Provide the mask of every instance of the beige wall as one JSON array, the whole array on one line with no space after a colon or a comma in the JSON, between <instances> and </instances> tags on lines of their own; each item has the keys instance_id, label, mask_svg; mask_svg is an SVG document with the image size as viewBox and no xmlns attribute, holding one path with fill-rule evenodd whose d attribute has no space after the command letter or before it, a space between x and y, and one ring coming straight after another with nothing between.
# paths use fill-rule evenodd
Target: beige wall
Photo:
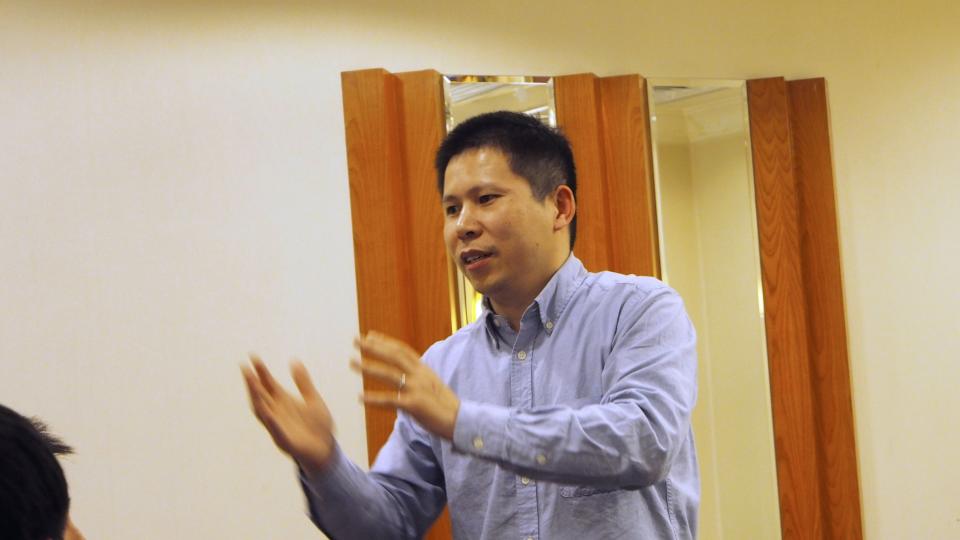
<instances>
[{"instance_id":1,"label":"beige wall","mask_svg":"<svg viewBox=\"0 0 960 540\"><path fill-rule=\"evenodd\" d=\"M279 458L247 413L236 365L248 350L260 351L280 369L291 354L305 357L332 404L346 452L363 461L362 419L354 397L360 385L345 367L356 314L339 81L340 70L382 66L394 71L431 67L448 72L560 74L584 71L725 78L826 76L829 83L839 216L866 533L871 538L948 538L960 535L956 488L960 481L960 438L950 422L959 408L960 334L957 248L960 155L955 150L960 114L960 44L955 32L960 12L954 2L725 2L491 3L464 21L462 4L432 0L401 7L371 2L299 4L238 2L44 2L0 0L0 250L0 401L46 418L82 452L69 465L78 520L94 538L312 538L289 465Z\"/></svg>"}]
</instances>

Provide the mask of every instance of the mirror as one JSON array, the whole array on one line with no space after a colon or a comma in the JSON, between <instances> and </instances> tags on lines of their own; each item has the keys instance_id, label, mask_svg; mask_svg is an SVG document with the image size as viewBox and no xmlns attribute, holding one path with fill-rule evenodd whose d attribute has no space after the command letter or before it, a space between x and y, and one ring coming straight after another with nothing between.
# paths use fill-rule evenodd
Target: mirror
<instances>
[{"instance_id":1,"label":"mirror","mask_svg":"<svg viewBox=\"0 0 960 540\"><path fill-rule=\"evenodd\" d=\"M780 519L767 357L746 86L744 81L648 79L662 279L681 294L698 333L699 395L693 418L701 476L700 538L780 538Z\"/></svg>"},{"instance_id":2,"label":"mirror","mask_svg":"<svg viewBox=\"0 0 960 540\"><path fill-rule=\"evenodd\" d=\"M448 133L461 122L479 114L501 110L506 110L528 114L551 126L556 128L556 112L553 82L550 77L520 76L444 75L443 80L446 129ZM450 260L450 292L453 309L452 322L454 331L478 319L482 309L482 295L476 292L454 263Z\"/></svg>"}]
</instances>

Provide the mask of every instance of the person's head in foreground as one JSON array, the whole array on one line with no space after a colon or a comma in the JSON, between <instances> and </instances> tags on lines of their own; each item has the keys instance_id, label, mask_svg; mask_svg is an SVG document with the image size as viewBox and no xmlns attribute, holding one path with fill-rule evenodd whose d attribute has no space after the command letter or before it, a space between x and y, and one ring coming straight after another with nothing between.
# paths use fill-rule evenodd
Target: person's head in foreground
<instances>
[{"instance_id":1,"label":"person's head in foreground","mask_svg":"<svg viewBox=\"0 0 960 540\"><path fill-rule=\"evenodd\" d=\"M72 454L72 449L47 431L46 426L42 422L26 418L5 406L0 405L0 537L4 540L59 540L82 539L82 535L75 529L69 519L70 500L66 480L56 455Z\"/></svg>"}]
</instances>

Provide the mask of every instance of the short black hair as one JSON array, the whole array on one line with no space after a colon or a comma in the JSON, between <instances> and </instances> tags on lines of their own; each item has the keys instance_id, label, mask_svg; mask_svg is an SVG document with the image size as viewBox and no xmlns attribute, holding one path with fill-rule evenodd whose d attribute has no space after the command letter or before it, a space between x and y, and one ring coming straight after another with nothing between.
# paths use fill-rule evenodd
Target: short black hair
<instances>
[{"instance_id":1,"label":"short black hair","mask_svg":"<svg viewBox=\"0 0 960 540\"><path fill-rule=\"evenodd\" d=\"M56 456L72 453L72 449L50 433L45 424L37 420L31 420L0 404L0 538L12 540L24 540L59 539L63 537L68 515L70 501L65 476Z\"/></svg>"},{"instance_id":2,"label":"short black hair","mask_svg":"<svg viewBox=\"0 0 960 540\"><path fill-rule=\"evenodd\" d=\"M494 148L505 155L512 172L528 181L535 197L541 201L561 185L567 185L576 197L576 169L570 143L560 130L547 126L535 118L526 114L508 111L497 111L472 117L455 127L446 137L437 151L435 163L439 193L443 194L445 172L451 159L464 152L485 148ZM572 250L576 237L576 214L570 224L570 246Z\"/></svg>"}]
</instances>

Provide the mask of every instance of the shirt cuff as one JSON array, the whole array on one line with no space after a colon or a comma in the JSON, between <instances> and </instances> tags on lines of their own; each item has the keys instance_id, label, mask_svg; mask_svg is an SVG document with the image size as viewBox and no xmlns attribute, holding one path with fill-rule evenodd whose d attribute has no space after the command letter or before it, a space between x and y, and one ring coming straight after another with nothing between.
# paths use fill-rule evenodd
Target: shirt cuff
<instances>
[{"instance_id":1,"label":"shirt cuff","mask_svg":"<svg viewBox=\"0 0 960 540\"><path fill-rule=\"evenodd\" d=\"M483 404L475 402L461 401L454 429L453 440L453 445L455 449L462 452L487 458L502 460L506 458L508 449L506 431L510 416L509 409L502 407Z\"/></svg>"},{"instance_id":2,"label":"shirt cuff","mask_svg":"<svg viewBox=\"0 0 960 540\"><path fill-rule=\"evenodd\" d=\"M298 464L299 477L302 483L310 493L317 503L342 498L343 493L352 491L352 487L355 483L352 464L336 444L327 467L318 473L309 474Z\"/></svg>"}]
</instances>

